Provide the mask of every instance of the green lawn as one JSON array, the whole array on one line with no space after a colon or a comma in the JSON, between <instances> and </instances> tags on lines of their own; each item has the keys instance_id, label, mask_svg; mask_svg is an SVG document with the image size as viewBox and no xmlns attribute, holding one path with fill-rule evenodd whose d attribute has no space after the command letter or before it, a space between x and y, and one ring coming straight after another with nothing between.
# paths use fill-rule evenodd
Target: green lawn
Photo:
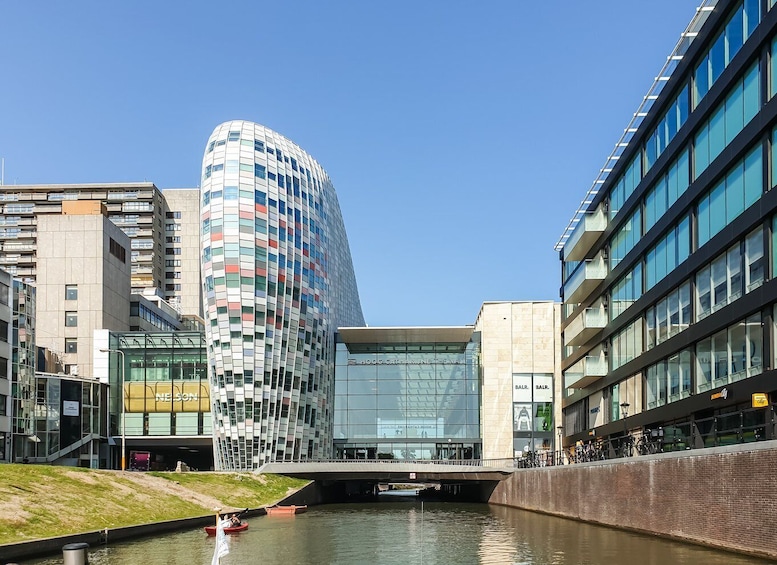
<instances>
[{"instance_id":1,"label":"green lawn","mask_svg":"<svg viewBox=\"0 0 777 565\"><path fill-rule=\"evenodd\" d=\"M198 516L210 513L217 507L225 509L256 508L274 503L305 485L306 481L279 476L242 473L191 472L187 473L155 472L148 473L108 471L38 465L0 464L0 544L11 543L82 532Z\"/></svg>"}]
</instances>

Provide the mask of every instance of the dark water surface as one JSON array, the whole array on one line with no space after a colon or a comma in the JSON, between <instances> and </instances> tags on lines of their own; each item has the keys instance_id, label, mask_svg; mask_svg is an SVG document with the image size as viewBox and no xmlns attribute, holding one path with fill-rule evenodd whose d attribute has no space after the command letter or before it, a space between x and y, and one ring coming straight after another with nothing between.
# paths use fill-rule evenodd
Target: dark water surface
<instances>
[{"instance_id":1,"label":"dark water surface","mask_svg":"<svg viewBox=\"0 0 777 565\"><path fill-rule=\"evenodd\" d=\"M401 565L504 564L534 565L547 564L669 565L682 564L725 565L765 564L770 562L714 550L498 506L394 500L372 504L343 504L312 507L307 513L291 517L257 517L250 519L248 531L230 537L230 553L221 560L221 565L255 564L278 565L335 564ZM151 565L209 565L216 542L201 529L91 549L89 556L90 565L146 564ZM20 562L24 564L49 565L62 564L62 557Z\"/></svg>"}]
</instances>

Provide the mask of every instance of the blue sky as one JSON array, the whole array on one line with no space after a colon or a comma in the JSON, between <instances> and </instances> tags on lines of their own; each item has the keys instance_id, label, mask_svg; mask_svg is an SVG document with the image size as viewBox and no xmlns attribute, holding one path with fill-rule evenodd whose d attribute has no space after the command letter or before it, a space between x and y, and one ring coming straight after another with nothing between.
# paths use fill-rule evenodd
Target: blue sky
<instances>
[{"instance_id":1,"label":"blue sky","mask_svg":"<svg viewBox=\"0 0 777 565\"><path fill-rule=\"evenodd\" d=\"M172 0L34 2L17 0L1 3L0 157L5 157L5 184L153 181L159 188L198 187L203 149L213 127L226 120L248 118L291 138L321 163L334 182L347 227L365 318L371 326L472 324L483 301L559 299L560 265L553 247L694 13L701 0L596 0L592 2L497 0L475 3L456 0L216 2Z\"/></svg>"}]
</instances>

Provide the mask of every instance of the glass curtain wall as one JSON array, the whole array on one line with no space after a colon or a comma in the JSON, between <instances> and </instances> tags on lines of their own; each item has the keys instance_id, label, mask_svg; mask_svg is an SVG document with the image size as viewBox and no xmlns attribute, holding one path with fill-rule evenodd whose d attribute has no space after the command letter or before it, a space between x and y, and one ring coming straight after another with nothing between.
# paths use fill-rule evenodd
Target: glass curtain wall
<instances>
[{"instance_id":1,"label":"glass curtain wall","mask_svg":"<svg viewBox=\"0 0 777 565\"><path fill-rule=\"evenodd\" d=\"M391 344L338 344L335 386L335 443L338 458L390 459L471 459L480 457L480 384L478 366L478 344L469 343Z\"/></svg>"},{"instance_id":2,"label":"glass curtain wall","mask_svg":"<svg viewBox=\"0 0 777 565\"><path fill-rule=\"evenodd\" d=\"M163 436L178 435L183 436L210 435L212 431L211 422L209 385L207 377L207 365L204 336L197 332L112 334L113 348L117 348L124 352L125 369L112 372L119 378L123 373L125 397L124 415L127 435L140 436ZM121 413L121 399L114 395L113 413ZM122 360L122 356L114 356L112 362L117 363Z\"/></svg>"}]
</instances>

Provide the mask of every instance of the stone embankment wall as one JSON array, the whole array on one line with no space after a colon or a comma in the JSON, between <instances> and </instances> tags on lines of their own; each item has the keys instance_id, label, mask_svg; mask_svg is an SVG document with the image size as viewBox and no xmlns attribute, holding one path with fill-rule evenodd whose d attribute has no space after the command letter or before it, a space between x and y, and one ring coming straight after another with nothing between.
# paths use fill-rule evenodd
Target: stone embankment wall
<instances>
[{"instance_id":1,"label":"stone embankment wall","mask_svg":"<svg viewBox=\"0 0 777 565\"><path fill-rule=\"evenodd\" d=\"M617 460L520 470L496 486L488 502L630 530L663 536L730 550L777 559L777 537L774 533L774 520L777 515L777 441L766 442L637 457Z\"/></svg>"}]
</instances>

